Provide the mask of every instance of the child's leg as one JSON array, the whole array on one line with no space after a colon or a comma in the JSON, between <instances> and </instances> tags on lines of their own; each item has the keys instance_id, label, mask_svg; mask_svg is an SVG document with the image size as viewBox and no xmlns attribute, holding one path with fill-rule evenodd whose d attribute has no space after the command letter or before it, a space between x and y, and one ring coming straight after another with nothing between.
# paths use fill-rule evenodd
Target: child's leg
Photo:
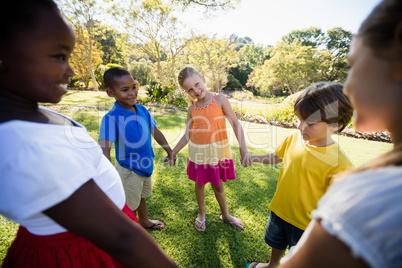
<instances>
[{"instance_id":1,"label":"child's leg","mask_svg":"<svg viewBox=\"0 0 402 268\"><path fill-rule=\"evenodd\" d=\"M136 210L138 213L138 218L139 222L144 228L157 229L157 230L162 229L165 227L164 223L161 221L156 220L152 220L148 218L146 202L146 198L150 197L152 193L152 178L150 177L143 177L137 174L136 174L142 181L142 190L140 193L140 200L138 208Z\"/></svg>"},{"instance_id":2,"label":"child's leg","mask_svg":"<svg viewBox=\"0 0 402 268\"><path fill-rule=\"evenodd\" d=\"M205 203L204 205L205 197L205 185L197 185L197 183L195 183L195 190L196 198L199 209L199 211L197 219L201 221L205 220L205 214L206 216L205 207Z\"/></svg>"},{"instance_id":3,"label":"child's leg","mask_svg":"<svg viewBox=\"0 0 402 268\"><path fill-rule=\"evenodd\" d=\"M165 226L163 222L162 221L154 220L150 220L148 217L146 203L146 199L141 197L140 204L137 209L136 212L138 212L138 216L139 222L142 226L146 228L157 229L163 229Z\"/></svg>"},{"instance_id":4,"label":"child's leg","mask_svg":"<svg viewBox=\"0 0 402 268\"><path fill-rule=\"evenodd\" d=\"M254 263L254 268L276 268L279 264L281 259L285 252L285 250L275 249L277 248L272 248L270 258L268 262L269 263L263 263L253 262ZM256 263L258 264L255 265L255 263Z\"/></svg>"},{"instance_id":5,"label":"child's leg","mask_svg":"<svg viewBox=\"0 0 402 268\"><path fill-rule=\"evenodd\" d=\"M278 266L288 246L294 246L300 238L300 237L304 230L301 230L280 218L275 213L271 211L266 228L264 235L264 239L267 244L271 247L271 253L270 258L268 263L264 264L260 264L256 267L266 267L273 268Z\"/></svg>"},{"instance_id":6,"label":"child's leg","mask_svg":"<svg viewBox=\"0 0 402 268\"><path fill-rule=\"evenodd\" d=\"M271 251L270 260L269 258L268 266L266 267L273 268L274 268L278 266L283 255L284 255L285 251L280 249L272 248Z\"/></svg>"},{"instance_id":7,"label":"child's leg","mask_svg":"<svg viewBox=\"0 0 402 268\"><path fill-rule=\"evenodd\" d=\"M222 214L222 219L231 222L236 222L239 224L235 225L239 228L243 229L244 227L243 223L238 218L234 217L229 214L227 205L226 200L226 196L224 190L224 186L222 182L219 186L212 185L212 189L214 190L215 196L217 200L221 210Z\"/></svg>"},{"instance_id":8,"label":"child's leg","mask_svg":"<svg viewBox=\"0 0 402 268\"><path fill-rule=\"evenodd\" d=\"M196 198L199 209L198 215L195 221L195 225L198 231L199 230L201 231L205 230L205 216L206 216L204 200L205 200L205 194L204 189L205 191L205 185L197 185L197 183L195 183L195 190Z\"/></svg>"}]
</instances>

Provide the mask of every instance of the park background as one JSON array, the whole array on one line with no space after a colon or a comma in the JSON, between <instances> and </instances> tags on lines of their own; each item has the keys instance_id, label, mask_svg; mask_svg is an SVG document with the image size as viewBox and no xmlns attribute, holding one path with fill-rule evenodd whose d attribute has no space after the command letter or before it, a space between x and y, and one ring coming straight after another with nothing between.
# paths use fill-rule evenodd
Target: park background
<instances>
[{"instance_id":1,"label":"park background","mask_svg":"<svg viewBox=\"0 0 402 268\"><path fill-rule=\"evenodd\" d=\"M59 0L58 3L64 15L71 23L77 36L76 47L70 61L76 74L69 84L69 92L58 105L51 105L51 108L70 116L86 127L93 138L97 140L100 121L105 112L113 106L113 100L106 95L102 81L103 72L113 66L123 66L142 84L138 102L146 106L173 147L184 132L187 106L185 93L177 87L176 75L179 69L191 64L207 77L208 85L212 91L227 95L245 130L247 144L251 153L260 154L272 151L294 129L296 120L291 106L298 93L308 86L319 81L345 82L348 70L347 57L351 41L358 27L355 22L347 26L342 26L348 15L361 22L378 1L351 0L355 7L360 7L359 12L351 12L344 3L344 13L338 12L330 5L342 5L345 1L314 1L288 1L283 1L282 12L268 9L273 1L268 0L259 8L257 0L231 1L227 0L111 1L83 1ZM244 231L237 230L219 220L219 208L210 187L206 187L207 231L198 233L193 225L198 212L192 183L187 179L186 172L187 147L181 151L175 168L163 164L164 151L154 142L156 156L155 163L153 195L148 202L150 216L164 221L167 227L162 231L149 231L165 251L182 267L243 267L250 261L267 261L269 249L262 238L269 212L267 207L275 191L280 165L271 166L258 164L245 168L240 165L237 141L229 128L237 179L225 185L230 212L243 220L246 227ZM357 167L393 148L388 133L361 133L354 131L352 122L349 127L349 137L334 134L334 139L341 145ZM0 216L0 265L19 226ZM268 35L289 19L297 22L275 40L267 41L255 36L256 42L246 34ZM322 22L308 24L308 18L314 16L307 12L318 15ZM266 17L274 17L275 21L264 25L265 16L260 11L265 10ZM334 12L340 24L327 24ZM229 20L232 15L244 22L241 26ZM260 16L253 16L252 9ZM362 137L372 140L356 139ZM324 5L324 11L318 7Z\"/></svg>"}]
</instances>

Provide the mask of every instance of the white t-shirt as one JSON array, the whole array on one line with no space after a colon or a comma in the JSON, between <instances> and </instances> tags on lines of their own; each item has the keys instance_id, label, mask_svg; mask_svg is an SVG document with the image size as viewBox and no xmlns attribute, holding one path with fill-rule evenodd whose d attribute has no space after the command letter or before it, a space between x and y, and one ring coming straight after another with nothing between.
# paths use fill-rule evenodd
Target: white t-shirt
<instances>
[{"instance_id":1,"label":"white t-shirt","mask_svg":"<svg viewBox=\"0 0 402 268\"><path fill-rule=\"evenodd\" d=\"M38 235L48 235L67 231L44 214L43 211L65 200L84 184L92 178L97 184L116 205L121 210L125 205L125 195L119 175L113 166L103 154L99 145L88 133L85 128L69 118L77 126L69 126L37 123L15 120L0 124L0 213L10 220L15 222L25 227L32 233Z\"/></svg>"},{"instance_id":2,"label":"white t-shirt","mask_svg":"<svg viewBox=\"0 0 402 268\"><path fill-rule=\"evenodd\" d=\"M354 174L334 184L320 200L317 209L312 212L313 221L321 219L321 224L328 233L335 236L351 249L351 254L357 258L362 258L370 267L387 268L402 268L402 167L390 166ZM311 223L290 255L294 254L305 241L311 230Z\"/></svg>"}]
</instances>

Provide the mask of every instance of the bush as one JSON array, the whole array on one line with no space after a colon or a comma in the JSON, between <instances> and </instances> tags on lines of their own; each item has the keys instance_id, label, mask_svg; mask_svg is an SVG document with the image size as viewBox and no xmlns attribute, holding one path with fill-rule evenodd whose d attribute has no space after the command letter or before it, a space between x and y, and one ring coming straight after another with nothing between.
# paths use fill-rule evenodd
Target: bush
<instances>
[{"instance_id":1,"label":"bush","mask_svg":"<svg viewBox=\"0 0 402 268\"><path fill-rule=\"evenodd\" d=\"M142 58L140 60L131 62L130 68L130 72L134 78L136 80L142 85L147 85L151 84L154 80L153 71L153 66L152 61Z\"/></svg>"},{"instance_id":2,"label":"bush","mask_svg":"<svg viewBox=\"0 0 402 268\"><path fill-rule=\"evenodd\" d=\"M150 85L146 87L147 93L147 95L152 99L150 100L154 101L158 103L162 103L167 104L167 98L168 94L174 91L175 91L176 87L173 85L167 85L165 86L158 82L155 82Z\"/></svg>"},{"instance_id":3,"label":"bush","mask_svg":"<svg viewBox=\"0 0 402 268\"><path fill-rule=\"evenodd\" d=\"M68 87L71 88L79 87L80 81L80 77L77 75L73 75L75 76L71 77L71 79L70 79Z\"/></svg>"},{"instance_id":4,"label":"bush","mask_svg":"<svg viewBox=\"0 0 402 268\"><path fill-rule=\"evenodd\" d=\"M112 63L108 63L107 65L99 65L98 68L95 69L94 72L96 80L99 86L99 88L104 89L105 87L103 79L104 72L110 68L115 67L122 67L121 65Z\"/></svg>"},{"instance_id":5,"label":"bush","mask_svg":"<svg viewBox=\"0 0 402 268\"><path fill-rule=\"evenodd\" d=\"M254 97L252 92L245 90L241 91L236 91L232 93L231 92L231 97L235 99L240 101L243 100L250 100Z\"/></svg>"},{"instance_id":6,"label":"bush","mask_svg":"<svg viewBox=\"0 0 402 268\"><path fill-rule=\"evenodd\" d=\"M262 116L267 120L273 120L282 123L296 124L297 118L294 112L294 108L293 108L297 95L295 94L290 96L281 102L277 103L278 99L274 99L266 102L271 103L271 105L245 105L242 103L232 103L232 107L238 117L242 118Z\"/></svg>"},{"instance_id":7,"label":"bush","mask_svg":"<svg viewBox=\"0 0 402 268\"><path fill-rule=\"evenodd\" d=\"M168 104L176 106L180 108L181 109L186 109L188 106L187 98L187 94L181 90L180 90L176 88L176 90L167 95L168 103Z\"/></svg>"},{"instance_id":8,"label":"bush","mask_svg":"<svg viewBox=\"0 0 402 268\"><path fill-rule=\"evenodd\" d=\"M224 90L242 90L242 85L239 80L235 78L232 74L229 74L228 79L228 81L226 85L223 89Z\"/></svg>"}]
</instances>

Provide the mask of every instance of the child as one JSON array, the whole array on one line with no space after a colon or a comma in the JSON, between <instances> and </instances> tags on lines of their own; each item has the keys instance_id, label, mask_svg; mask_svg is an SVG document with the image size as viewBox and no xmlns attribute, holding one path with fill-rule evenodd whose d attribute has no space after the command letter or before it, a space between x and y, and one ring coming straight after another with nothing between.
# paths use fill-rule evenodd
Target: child
<instances>
[{"instance_id":1,"label":"child","mask_svg":"<svg viewBox=\"0 0 402 268\"><path fill-rule=\"evenodd\" d=\"M263 155L251 155L251 161L269 164L275 164L283 161L278 180L276 192L269 207L270 214L264 237L267 244L272 247L269 263L265 264L252 263L249 267L276 267L288 246L292 247L297 243L311 219L310 213L316 208L318 201L331 184L334 174L351 168L352 164L340 147L332 138L332 134L342 131L350 121L353 113L353 109L348 98L342 93L343 85L336 83L322 82L311 86L301 93L294 104L294 110L299 120L298 131L290 135L274 152Z\"/></svg>"},{"instance_id":2,"label":"child","mask_svg":"<svg viewBox=\"0 0 402 268\"><path fill-rule=\"evenodd\" d=\"M135 215L125 204L124 192L118 173L104 156L98 144L90 137L85 128L73 120L51 110L38 106L38 103L58 103L67 91L67 84L74 73L68 62L75 43L74 32L62 17L54 2L50 0L24 0L11 2L0 9L0 103L0 214L20 225L16 238L10 247L3 263L3 267L123 267L161 267L176 267L173 262L158 246L149 234L135 222Z\"/></svg>"},{"instance_id":3,"label":"child","mask_svg":"<svg viewBox=\"0 0 402 268\"><path fill-rule=\"evenodd\" d=\"M207 90L204 76L200 75L197 70L191 67L186 67L179 72L178 78L179 84L186 92L190 97L196 100L188 109L186 132L185 133L173 150L173 158L189 142L189 155L187 163L187 172L189 179L195 181L195 192L199 210L198 216L195 220L195 228L199 231L205 231L206 227L204 199L204 188L206 183L210 182L221 210L222 214L220 218L224 221L239 229L245 229L242 221L230 215L228 211L224 189L223 182L235 179L235 174L233 162L230 151L226 128L226 121L225 117L229 119L239 143L241 156L246 157L247 151L244 135L242 128L226 97L222 95L216 95Z\"/></svg>"},{"instance_id":4,"label":"child","mask_svg":"<svg viewBox=\"0 0 402 268\"><path fill-rule=\"evenodd\" d=\"M360 27L353 41L348 59L350 68L344 91L351 101L355 109L354 124L359 131L378 131L389 130L395 144L394 148L384 155L352 171L340 181L335 183L320 200L317 208L312 214L313 219L287 261L280 268L297 267L301 268L310 267L380 267L395 268L402 267L402 119L402 16L402 0L385 0L380 2Z\"/></svg>"},{"instance_id":5,"label":"child","mask_svg":"<svg viewBox=\"0 0 402 268\"><path fill-rule=\"evenodd\" d=\"M164 228L164 222L156 220L150 220L148 217L145 199L151 196L152 190L152 183L151 176L153 171L154 153L152 146L151 134L162 147L171 158L172 151L161 131L156 127L156 123L144 106L135 104L139 88L139 84L126 69L119 67L114 67L107 70L104 74L104 82L107 88L106 92L110 97L114 97L116 101L113 107L104 117L101 124L99 138L99 142L105 156L111 161L110 154L112 143L115 143L116 155L116 162L115 166L122 180L128 205L134 212L138 212L139 223L145 228L159 230Z\"/></svg>"}]
</instances>

